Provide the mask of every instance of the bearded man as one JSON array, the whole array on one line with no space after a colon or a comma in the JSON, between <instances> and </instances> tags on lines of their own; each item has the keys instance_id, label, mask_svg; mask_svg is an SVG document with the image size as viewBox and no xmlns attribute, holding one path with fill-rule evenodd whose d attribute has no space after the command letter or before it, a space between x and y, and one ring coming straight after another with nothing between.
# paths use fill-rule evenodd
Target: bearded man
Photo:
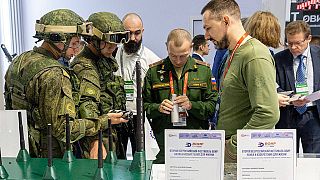
<instances>
[{"instance_id":1,"label":"bearded man","mask_svg":"<svg viewBox=\"0 0 320 180\"><path fill-rule=\"evenodd\" d=\"M122 132L117 134L122 136L118 138L123 142L125 153L129 137L130 139L133 155L136 149L136 143L134 129L135 124L136 120L136 104L137 90L135 66L137 61L141 61L141 75L143 80L150 65L160 60L158 56L142 44L142 37L144 30L143 23L141 18L138 14L134 13L129 13L124 16L122 20L123 24L125 30L130 32L129 42L124 44L119 48L115 57L119 66L120 66L116 74L122 76L125 81L126 103L126 108L134 113L134 118L131 124L129 122L127 128L121 130Z\"/></svg>"}]
</instances>

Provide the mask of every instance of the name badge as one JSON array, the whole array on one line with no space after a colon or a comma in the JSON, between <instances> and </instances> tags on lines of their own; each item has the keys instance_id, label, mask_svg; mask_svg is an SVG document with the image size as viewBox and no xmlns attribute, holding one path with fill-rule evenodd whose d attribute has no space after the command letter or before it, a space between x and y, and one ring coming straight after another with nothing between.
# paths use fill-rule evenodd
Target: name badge
<instances>
[{"instance_id":1,"label":"name badge","mask_svg":"<svg viewBox=\"0 0 320 180\"><path fill-rule=\"evenodd\" d=\"M304 96L308 95L309 94L309 90L307 84L308 83L303 82L305 83L296 83L296 93L301 95Z\"/></svg>"},{"instance_id":2,"label":"name badge","mask_svg":"<svg viewBox=\"0 0 320 180\"><path fill-rule=\"evenodd\" d=\"M179 108L179 122L175 122L174 121L173 126L185 126L188 124L186 123L187 115L186 110L180 107Z\"/></svg>"},{"instance_id":3,"label":"name badge","mask_svg":"<svg viewBox=\"0 0 320 180\"><path fill-rule=\"evenodd\" d=\"M126 97L126 101L133 101L134 99L134 86L133 81L125 81L124 86Z\"/></svg>"}]
</instances>

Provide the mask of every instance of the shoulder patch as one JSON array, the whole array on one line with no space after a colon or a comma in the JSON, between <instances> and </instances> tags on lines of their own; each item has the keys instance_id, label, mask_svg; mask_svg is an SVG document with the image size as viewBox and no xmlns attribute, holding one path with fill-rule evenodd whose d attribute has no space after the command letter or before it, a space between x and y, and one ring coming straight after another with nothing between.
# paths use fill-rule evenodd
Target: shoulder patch
<instances>
[{"instance_id":1,"label":"shoulder patch","mask_svg":"<svg viewBox=\"0 0 320 180\"><path fill-rule=\"evenodd\" d=\"M164 60L159 60L161 61L158 61L149 65L149 68L151 68L158 65L163 64Z\"/></svg>"},{"instance_id":2,"label":"shoulder patch","mask_svg":"<svg viewBox=\"0 0 320 180\"><path fill-rule=\"evenodd\" d=\"M210 68L210 64L206 62L194 59L196 60L194 61L198 64L206 66Z\"/></svg>"}]
</instances>

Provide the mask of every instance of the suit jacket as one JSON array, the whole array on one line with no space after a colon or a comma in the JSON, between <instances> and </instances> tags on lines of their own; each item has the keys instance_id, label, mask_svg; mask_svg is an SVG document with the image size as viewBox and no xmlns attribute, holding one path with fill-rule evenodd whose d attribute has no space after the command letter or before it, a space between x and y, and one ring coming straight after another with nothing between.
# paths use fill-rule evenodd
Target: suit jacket
<instances>
[{"instance_id":1,"label":"suit jacket","mask_svg":"<svg viewBox=\"0 0 320 180\"><path fill-rule=\"evenodd\" d=\"M274 58L276 63L277 80L278 86L279 84L278 92L285 91L292 91L296 92L295 85L295 81L293 65L293 56L289 50L287 49L275 54ZM293 106L289 106L285 107L280 107L280 119L275 128L296 128L296 118L298 114L296 110ZM312 58L314 85L313 83L313 92L320 90L320 47L310 45L311 58ZM315 101L319 115L320 113L320 100Z\"/></svg>"},{"instance_id":2,"label":"suit jacket","mask_svg":"<svg viewBox=\"0 0 320 180\"><path fill-rule=\"evenodd\" d=\"M219 74L219 69L222 63L224 63L223 58L225 55L227 51L227 49L223 49L221 50L217 50L215 55L213 59L212 71L212 75L217 79L221 78L220 77Z\"/></svg>"},{"instance_id":3,"label":"suit jacket","mask_svg":"<svg viewBox=\"0 0 320 180\"><path fill-rule=\"evenodd\" d=\"M203 61L201 57L197 54L193 53L192 56L192 58L202 61Z\"/></svg>"}]
</instances>

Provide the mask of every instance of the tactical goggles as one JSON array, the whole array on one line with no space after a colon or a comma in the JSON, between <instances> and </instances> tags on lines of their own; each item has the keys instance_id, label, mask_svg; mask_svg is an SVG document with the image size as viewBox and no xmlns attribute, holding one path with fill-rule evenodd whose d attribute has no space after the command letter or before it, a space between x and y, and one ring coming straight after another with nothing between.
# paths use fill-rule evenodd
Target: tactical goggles
<instances>
[{"instance_id":1,"label":"tactical goggles","mask_svg":"<svg viewBox=\"0 0 320 180\"><path fill-rule=\"evenodd\" d=\"M38 23L35 24L35 28L36 32L41 33L53 33L72 34L78 34L86 36L93 36L93 29L92 22L84 22L81 24L79 24L75 26L64 26L46 25Z\"/></svg>"},{"instance_id":2,"label":"tactical goggles","mask_svg":"<svg viewBox=\"0 0 320 180\"><path fill-rule=\"evenodd\" d=\"M130 38L130 31L114 32L103 33L98 29L94 27L93 28L93 33L98 39L111 43L119 44L121 43L125 43L129 42Z\"/></svg>"}]
</instances>

